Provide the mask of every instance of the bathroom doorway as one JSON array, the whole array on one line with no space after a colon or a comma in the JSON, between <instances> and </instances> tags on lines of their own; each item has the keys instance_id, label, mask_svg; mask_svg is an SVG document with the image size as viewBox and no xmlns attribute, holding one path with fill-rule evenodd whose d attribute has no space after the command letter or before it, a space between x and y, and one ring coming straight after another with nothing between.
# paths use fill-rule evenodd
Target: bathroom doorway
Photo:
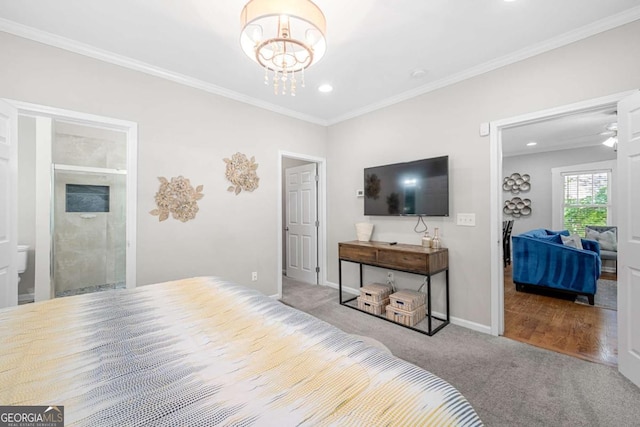
<instances>
[{"instance_id":1,"label":"bathroom doorway","mask_svg":"<svg viewBox=\"0 0 640 427\"><path fill-rule=\"evenodd\" d=\"M137 129L136 123L12 101L18 109L18 244L29 246L27 267L18 286L19 302L23 303L114 288L135 288L135 272Z\"/></svg>"},{"instance_id":2,"label":"bathroom doorway","mask_svg":"<svg viewBox=\"0 0 640 427\"><path fill-rule=\"evenodd\" d=\"M59 297L125 287L126 261L126 134L122 132L54 120L52 146L53 175L52 198L52 276L55 297Z\"/></svg>"}]
</instances>

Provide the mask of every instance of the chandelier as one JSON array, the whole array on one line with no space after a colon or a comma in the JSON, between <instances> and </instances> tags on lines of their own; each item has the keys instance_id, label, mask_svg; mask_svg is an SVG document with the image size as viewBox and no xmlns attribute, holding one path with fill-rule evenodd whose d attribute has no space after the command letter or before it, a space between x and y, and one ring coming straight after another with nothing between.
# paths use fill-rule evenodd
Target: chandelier
<instances>
[{"instance_id":1,"label":"chandelier","mask_svg":"<svg viewBox=\"0 0 640 427\"><path fill-rule=\"evenodd\" d=\"M323 12L310 0L251 0L244 7L241 13L241 46L246 55L264 68L264 82L267 86L272 81L275 94L288 94L295 96L299 78L301 87L305 87L304 70L321 59L326 50L325 30L326 22Z\"/></svg>"}]
</instances>

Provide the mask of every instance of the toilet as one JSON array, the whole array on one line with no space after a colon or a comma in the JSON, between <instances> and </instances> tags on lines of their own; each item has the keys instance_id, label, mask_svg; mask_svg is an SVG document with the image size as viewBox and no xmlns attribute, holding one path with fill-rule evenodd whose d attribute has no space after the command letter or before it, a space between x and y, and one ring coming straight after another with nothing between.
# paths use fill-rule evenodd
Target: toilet
<instances>
[{"instance_id":1,"label":"toilet","mask_svg":"<svg viewBox=\"0 0 640 427\"><path fill-rule=\"evenodd\" d=\"M20 282L20 278L21 274L25 272L27 267L27 262L29 245L18 245L18 254L17 265L18 279L18 283Z\"/></svg>"}]
</instances>

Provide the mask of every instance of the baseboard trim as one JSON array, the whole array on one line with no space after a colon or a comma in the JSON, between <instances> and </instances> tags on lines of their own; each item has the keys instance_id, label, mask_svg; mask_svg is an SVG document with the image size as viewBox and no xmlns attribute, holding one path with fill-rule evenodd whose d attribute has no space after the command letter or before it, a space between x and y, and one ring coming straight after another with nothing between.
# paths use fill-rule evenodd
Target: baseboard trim
<instances>
[{"instance_id":1,"label":"baseboard trim","mask_svg":"<svg viewBox=\"0 0 640 427\"><path fill-rule=\"evenodd\" d=\"M35 301L35 294L33 293L29 293L25 294L19 294L18 298L18 302L28 302Z\"/></svg>"},{"instance_id":2,"label":"baseboard trim","mask_svg":"<svg viewBox=\"0 0 640 427\"><path fill-rule=\"evenodd\" d=\"M342 290L351 294L356 295L360 295L360 293L359 289L357 289L345 286L342 286ZM327 281L326 283L325 281L325 286L327 286L333 288L337 290L339 289L339 285L335 283Z\"/></svg>"},{"instance_id":3,"label":"baseboard trim","mask_svg":"<svg viewBox=\"0 0 640 427\"><path fill-rule=\"evenodd\" d=\"M464 319L450 316L450 323L459 326L479 332L487 334L491 334L491 326L481 324ZM342 286L343 291L356 295L359 295L359 290L350 287ZM339 289L339 285L328 281L324 284L327 286L335 289ZM438 317L444 318L446 314L434 311L433 314Z\"/></svg>"},{"instance_id":4,"label":"baseboard trim","mask_svg":"<svg viewBox=\"0 0 640 427\"><path fill-rule=\"evenodd\" d=\"M479 332L491 335L491 326L481 324L456 317L450 316L450 323L459 326ZM444 318L446 314L434 311L433 314L438 317Z\"/></svg>"}]
</instances>

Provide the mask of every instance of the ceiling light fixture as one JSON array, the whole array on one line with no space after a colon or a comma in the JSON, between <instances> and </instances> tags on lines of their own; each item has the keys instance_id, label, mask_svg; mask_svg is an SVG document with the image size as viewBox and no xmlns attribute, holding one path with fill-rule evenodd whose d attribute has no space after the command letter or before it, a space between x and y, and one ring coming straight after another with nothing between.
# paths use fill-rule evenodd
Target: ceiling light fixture
<instances>
[{"instance_id":1,"label":"ceiling light fixture","mask_svg":"<svg viewBox=\"0 0 640 427\"><path fill-rule=\"evenodd\" d=\"M526 144L528 146L533 146L537 145L537 142L532 141Z\"/></svg>"},{"instance_id":2,"label":"ceiling light fixture","mask_svg":"<svg viewBox=\"0 0 640 427\"><path fill-rule=\"evenodd\" d=\"M295 97L297 82L296 73L299 73L301 86L305 88L304 70L321 59L326 50L326 22L323 12L310 0L251 0L244 7L241 13L241 46L247 56L261 65L265 70L264 81L268 86L270 79L269 74L272 73L272 79L275 94L288 92Z\"/></svg>"},{"instance_id":3,"label":"ceiling light fixture","mask_svg":"<svg viewBox=\"0 0 640 427\"><path fill-rule=\"evenodd\" d=\"M332 85L328 84L323 84L318 87L318 91L322 92L323 93L328 93L333 91L333 89Z\"/></svg>"}]
</instances>

